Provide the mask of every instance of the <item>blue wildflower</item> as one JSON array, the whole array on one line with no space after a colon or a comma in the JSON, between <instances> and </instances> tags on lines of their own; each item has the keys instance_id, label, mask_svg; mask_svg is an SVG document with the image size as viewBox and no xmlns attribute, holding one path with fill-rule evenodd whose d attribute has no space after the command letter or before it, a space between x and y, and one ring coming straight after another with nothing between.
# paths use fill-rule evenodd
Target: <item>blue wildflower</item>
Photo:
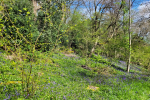
<instances>
[{"instance_id":1,"label":"blue wildflower","mask_svg":"<svg viewBox=\"0 0 150 100\"><path fill-rule=\"evenodd\" d=\"M66 97L64 95L63 98L64 99L66 100Z\"/></svg>"}]
</instances>

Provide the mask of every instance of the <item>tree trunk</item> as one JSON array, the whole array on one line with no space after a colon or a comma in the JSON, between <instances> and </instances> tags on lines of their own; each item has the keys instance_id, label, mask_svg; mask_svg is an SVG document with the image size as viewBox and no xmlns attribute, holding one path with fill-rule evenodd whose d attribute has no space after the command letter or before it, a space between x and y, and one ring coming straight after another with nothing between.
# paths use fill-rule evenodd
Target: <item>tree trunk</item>
<instances>
[{"instance_id":1,"label":"tree trunk","mask_svg":"<svg viewBox=\"0 0 150 100\"><path fill-rule=\"evenodd\" d=\"M93 47L90 52L89 56L90 58L93 53L98 42L99 38L99 35L98 38L97 38Z\"/></svg>"},{"instance_id":2,"label":"tree trunk","mask_svg":"<svg viewBox=\"0 0 150 100\"><path fill-rule=\"evenodd\" d=\"M129 56L127 66L127 71L128 73L130 69L130 65L131 55L131 2L133 1L129 0Z\"/></svg>"},{"instance_id":3,"label":"tree trunk","mask_svg":"<svg viewBox=\"0 0 150 100\"><path fill-rule=\"evenodd\" d=\"M37 15L37 10L38 10L42 7L39 5L38 4L36 0L32 0L33 8L33 12L35 15L36 17Z\"/></svg>"}]
</instances>

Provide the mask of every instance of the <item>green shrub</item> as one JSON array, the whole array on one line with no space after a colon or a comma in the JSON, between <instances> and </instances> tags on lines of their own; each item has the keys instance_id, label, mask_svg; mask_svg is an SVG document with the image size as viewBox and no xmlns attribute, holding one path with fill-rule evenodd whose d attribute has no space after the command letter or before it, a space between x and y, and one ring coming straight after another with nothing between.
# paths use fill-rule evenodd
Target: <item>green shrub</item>
<instances>
[{"instance_id":1,"label":"green shrub","mask_svg":"<svg viewBox=\"0 0 150 100\"><path fill-rule=\"evenodd\" d=\"M15 51L16 47L18 47L18 46L25 50L29 50L31 47L27 44L34 42L36 38L39 34L37 32L37 28L35 24L35 17L33 13L33 9L31 1L27 0L19 1L21 0L14 0L12 1L10 0L6 2L5 1L3 5L5 5L4 8L4 13L5 17L2 18L1 23L2 24L5 26L4 29L3 33L2 31L2 36L4 41L3 42L8 46L7 49L9 49L13 51Z\"/></svg>"}]
</instances>

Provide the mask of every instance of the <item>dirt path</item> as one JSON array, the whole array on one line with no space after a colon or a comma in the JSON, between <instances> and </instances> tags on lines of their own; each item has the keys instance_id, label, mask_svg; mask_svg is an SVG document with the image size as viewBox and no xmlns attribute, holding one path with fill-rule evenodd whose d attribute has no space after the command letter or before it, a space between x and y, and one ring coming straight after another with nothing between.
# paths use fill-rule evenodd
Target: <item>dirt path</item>
<instances>
[{"instance_id":1,"label":"dirt path","mask_svg":"<svg viewBox=\"0 0 150 100\"><path fill-rule=\"evenodd\" d=\"M74 54L69 54L63 53L65 56L70 57L78 58L80 57Z\"/></svg>"}]
</instances>

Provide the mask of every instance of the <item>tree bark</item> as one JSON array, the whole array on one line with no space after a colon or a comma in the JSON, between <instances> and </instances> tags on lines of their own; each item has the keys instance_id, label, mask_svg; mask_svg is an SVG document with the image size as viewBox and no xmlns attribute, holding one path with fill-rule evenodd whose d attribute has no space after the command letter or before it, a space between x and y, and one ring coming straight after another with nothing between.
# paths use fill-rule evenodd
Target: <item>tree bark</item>
<instances>
[{"instance_id":1,"label":"tree bark","mask_svg":"<svg viewBox=\"0 0 150 100\"><path fill-rule=\"evenodd\" d=\"M33 12L35 15L36 17L37 15L37 10L38 10L42 7L39 5L37 5L37 1L36 0L32 0L33 8Z\"/></svg>"},{"instance_id":2,"label":"tree bark","mask_svg":"<svg viewBox=\"0 0 150 100\"><path fill-rule=\"evenodd\" d=\"M129 0L129 56L127 66L127 72L131 71L130 70L130 66L131 54L131 2L133 1Z\"/></svg>"},{"instance_id":3,"label":"tree bark","mask_svg":"<svg viewBox=\"0 0 150 100\"><path fill-rule=\"evenodd\" d=\"M97 38L95 43L93 47L90 52L89 56L90 58L93 53L95 49L95 48L97 45L99 39L99 35L98 38Z\"/></svg>"}]
</instances>

